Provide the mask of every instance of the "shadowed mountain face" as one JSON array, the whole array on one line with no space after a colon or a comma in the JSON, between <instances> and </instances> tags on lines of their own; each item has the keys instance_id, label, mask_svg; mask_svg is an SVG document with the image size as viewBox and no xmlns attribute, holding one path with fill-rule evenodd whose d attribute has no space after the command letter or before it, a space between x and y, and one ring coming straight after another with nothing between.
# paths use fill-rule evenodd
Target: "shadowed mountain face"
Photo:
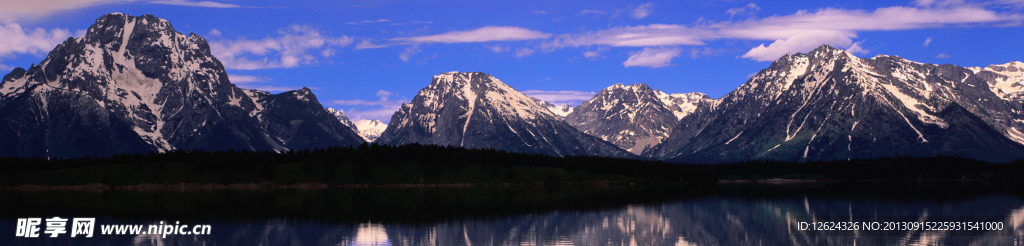
<instances>
[{"instance_id":1,"label":"shadowed mountain face","mask_svg":"<svg viewBox=\"0 0 1024 246\"><path fill-rule=\"evenodd\" d=\"M619 157L633 156L614 145L578 131L539 103L488 74L450 72L435 76L429 86L421 90L411 102L405 104L392 117L387 128L375 142L396 145L415 143L465 147L497 149L525 153L536 153L557 156L576 156L593 155Z\"/></svg>"},{"instance_id":2,"label":"shadowed mountain face","mask_svg":"<svg viewBox=\"0 0 1024 246\"><path fill-rule=\"evenodd\" d=\"M333 139L339 141L314 141L300 146L281 140L289 136L279 136L280 131L268 131L265 127L271 125L257 115L272 105L258 102L245 91L230 83L221 63L213 57L205 40L194 34L184 35L174 30L168 21L149 15L131 16L117 13L101 16L88 30L83 38L69 39L56 47L44 60L28 69L17 68L3 78L0 90L0 135L6 136L0 142L0 156L45 157L108 156L121 153L164 151L176 149L211 150L286 150L291 146L300 147L349 145L362 139ZM318 107L322 111L322 106L313 98L305 107ZM323 121L322 117L311 116L303 121ZM295 97L300 95L289 91L281 95ZM330 131L352 131L345 128Z\"/></svg>"},{"instance_id":3,"label":"shadowed mountain face","mask_svg":"<svg viewBox=\"0 0 1024 246\"><path fill-rule=\"evenodd\" d=\"M808 54L786 55L723 98L716 107L702 108L683 118L663 144L644 154L655 158L687 162L726 162L756 159L789 160L829 160L894 156L926 156L949 155L991 161L1008 161L1024 157L1020 103L1009 97L1001 97L991 85L1011 77L984 69L916 63L898 57L880 56L869 59L858 58L845 51L823 45Z\"/></svg>"}]
</instances>

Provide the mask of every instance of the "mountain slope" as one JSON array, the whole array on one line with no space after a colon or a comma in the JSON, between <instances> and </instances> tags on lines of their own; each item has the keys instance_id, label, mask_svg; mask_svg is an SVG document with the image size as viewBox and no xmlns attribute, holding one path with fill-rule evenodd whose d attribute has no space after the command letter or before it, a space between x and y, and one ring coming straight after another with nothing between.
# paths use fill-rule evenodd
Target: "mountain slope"
<instances>
[{"instance_id":1,"label":"mountain slope","mask_svg":"<svg viewBox=\"0 0 1024 246\"><path fill-rule=\"evenodd\" d=\"M325 110L332 115L340 122L347 127L354 127L353 123L341 110L337 110L332 108L325 108Z\"/></svg>"},{"instance_id":2,"label":"mountain slope","mask_svg":"<svg viewBox=\"0 0 1024 246\"><path fill-rule=\"evenodd\" d=\"M179 149L210 150L238 149L251 150L285 150L285 144L277 140L280 136L269 135L255 116L261 109L247 93L230 83L221 63L213 57L205 40L194 34L184 35L174 30L169 22L151 15L133 16L116 13L102 16L88 29L84 37L76 39L70 38L54 48L40 64L26 69L16 68L0 82L0 108L4 114L0 116L0 134L5 137L0 143L0 156L49 157L106 156L115 154Z\"/></svg>"},{"instance_id":3,"label":"mountain slope","mask_svg":"<svg viewBox=\"0 0 1024 246\"><path fill-rule=\"evenodd\" d=\"M683 118L663 144L644 154L650 156L679 162L726 162L756 159L791 160L827 160L892 156L924 156L951 155L991 161L1008 161L1024 157L1024 149L1015 137L1021 128L1019 107L993 93L987 81L970 69L949 65L923 64L892 56L880 56L869 59L858 58L842 50L822 46L807 54L786 55L723 98L716 107L699 109Z\"/></svg>"},{"instance_id":4,"label":"mountain slope","mask_svg":"<svg viewBox=\"0 0 1024 246\"><path fill-rule=\"evenodd\" d=\"M331 112L323 107L308 87L297 90L289 91L274 95L252 90L248 91L250 95L255 95L257 105L262 109L256 115L263 129L286 149L292 150L322 148L326 147L359 145L363 143L362 138L348 126L338 120L339 116L347 118L340 112Z\"/></svg>"},{"instance_id":5,"label":"mountain slope","mask_svg":"<svg viewBox=\"0 0 1024 246\"><path fill-rule=\"evenodd\" d=\"M599 155L603 156L628 157L633 156L611 144L578 131L532 99L517 91L492 76L482 73L469 73L449 72L435 76L429 86L421 90L410 103L403 104L399 111L394 114L387 128L376 142L393 145L400 145L414 143L473 148L487 148L526 153L536 153L557 156Z\"/></svg>"}]
</instances>

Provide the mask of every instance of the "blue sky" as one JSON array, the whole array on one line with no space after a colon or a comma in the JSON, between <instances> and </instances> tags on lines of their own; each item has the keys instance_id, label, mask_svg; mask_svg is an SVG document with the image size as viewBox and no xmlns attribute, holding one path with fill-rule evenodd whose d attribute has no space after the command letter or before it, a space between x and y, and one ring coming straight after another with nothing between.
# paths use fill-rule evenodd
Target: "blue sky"
<instances>
[{"instance_id":1,"label":"blue sky","mask_svg":"<svg viewBox=\"0 0 1024 246\"><path fill-rule=\"evenodd\" d=\"M395 109L429 84L432 75L449 71L482 71L493 75L521 91L557 103L577 104L603 88L616 83L644 83L670 93L700 91L717 98L723 96L786 52L806 52L823 43L849 50L864 58L886 53L928 63L980 66L1024 60L1024 0L961 1L957 0L877 1L506 1L331 1L51 0L8 0L0 13L0 69L7 71L39 62L58 43L68 37L80 37L94 20L105 13L152 14L170 21L178 32L199 34L210 42L215 55L225 64L232 81L241 87L275 91L311 87L323 105L343 110L352 120L377 119L387 122Z\"/></svg>"}]
</instances>

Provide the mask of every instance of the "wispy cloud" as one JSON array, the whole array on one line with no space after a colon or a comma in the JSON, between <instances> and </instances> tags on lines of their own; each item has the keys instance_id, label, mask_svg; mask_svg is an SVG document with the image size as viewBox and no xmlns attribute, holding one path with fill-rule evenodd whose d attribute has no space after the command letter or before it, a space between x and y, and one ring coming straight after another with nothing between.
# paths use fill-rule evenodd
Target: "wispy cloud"
<instances>
[{"instance_id":1,"label":"wispy cloud","mask_svg":"<svg viewBox=\"0 0 1024 246\"><path fill-rule=\"evenodd\" d=\"M279 92L302 89L300 87L282 86L274 85L277 83L272 78L256 75L247 75L229 74L229 81L240 88L262 90L260 91Z\"/></svg>"},{"instance_id":2,"label":"wispy cloud","mask_svg":"<svg viewBox=\"0 0 1024 246\"><path fill-rule=\"evenodd\" d=\"M195 7L218 8L239 8L243 6L241 6L234 4L225 3L210 1L198 1L176 0L159 0L148 2L154 4L175 5L182 6Z\"/></svg>"},{"instance_id":3,"label":"wispy cloud","mask_svg":"<svg viewBox=\"0 0 1024 246\"><path fill-rule=\"evenodd\" d=\"M30 29L26 29L16 23L9 23L5 24L0 24L0 63L4 57L21 54L44 54L52 49L58 44L72 35L68 30L62 29L52 29L48 30L40 28ZM0 64L6 70L12 66Z\"/></svg>"},{"instance_id":4,"label":"wispy cloud","mask_svg":"<svg viewBox=\"0 0 1024 246\"><path fill-rule=\"evenodd\" d=\"M928 47L932 41L932 37L927 37L923 43L922 46L924 47Z\"/></svg>"},{"instance_id":5,"label":"wispy cloud","mask_svg":"<svg viewBox=\"0 0 1024 246\"><path fill-rule=\"evenodd\" d=\"M366 20L349 22L345 22L345 24L351 25L368 24L379 23L388 22L391 20L385 19L377 19L375 20Z\"/></svg>"},{"instance_id":6,"label":"wispy cloud","mask_svg":"<svg viewBox=\"0 0 1024 246\"><path fill-rule=\"evenodd\" d=\"M372 49L389 47L392 45L375 43L372 41L367 39L363 39L353 48L357 50L366 49Z\"/></svg>"},{"instance_id":7,"label":"wispy cloud","mask_svg":"<svg viewBox=\"0 0 1024 246\"><path fill-rule=\"evenodd\" d=\"M502 41L514 41L540 39L550 37L550 34L545 33L520 27L504 26L486 26L481 28L467 31L454 31L446 33L433 35L397 38L392 38L393 41L417 43L472 43Z\"/></svg>"},{"instance_id":8,"label":"wispy cloud","mask_svg":"<svg viewBox=\"0 0 1024 246\"><path fill-rule=\"evenodd\" d=\"M654 24L650 25L613 28L599 31L579 34L562 35L542 45L549 48L572 47L578 47L596 45L606 45L614 47L640 47L655 46L678 45L700 45L704 44L703 40L708 39L702 35L711 34L709 30L690 28L682 25L664 24Z\"/></svg>"},{"instance_id":9,"label":"wispy cloud","mask_svg":"<svg viewBox=\"0 0 1024 246\"><path fill-rule=\"evenodd\" d=\"M403 61L404 62L408 62L412 57L413 56L420 52L420 51L419 47L415 46L412 46L405 48L405 50L399 55L399 59Z\"/></svg>"},{"instance_id":10,"label":"wispy cloud","mask_svg":"<svg viewBox=\"0 0 1024 246\"><path fill-rule=\"evenodd\" d=\"M609 48L607 47L598 47L597 49L593 50L585 51L583 54L585 58L593 60L604 58L604 57L603 53L609 50Z\"/></svg>"},{"instance_id":11,"label":"wispy cloud","mask_svg":"<svg viewBox=\"0 0 1024 246\"><path fill-rule=\"evenodd\" d=\"M947 54L943 53L941 53L937 55L936 58L951 58L951 56Z\"/></svg>"},{"instance_id":12,"label":"wispy cloud","mask_svg":"<svg viewBox=\"0 0 1024 246\"><path fill-rule=\"evenodd\" d=\"M748 3L747 5L740 7L736 7L727 9L726 13L728 13L731 17L740 14L744 13L757 11L761 9L760 8L759 6L753 3Z\"/></svg>"},{"instance_id":13,"label":"wispy cloud","mask_svg":"<svg viewBox=\"0 0 1024 246\"><path fill-rule=\"evenodd\" d=\"M535 50L528 48L520 48L516 50L515 55L517 57L526 57L532 55L535 51Z\"/></svg>"},{"instance_id":14,"label":"wispy cloud","mask_svg":"<svg viewBox=\"0 0 1024 246\"><path fill-rule=\"evenodd\" d=\"M671 65L671 60L679 55L681 51L679 48L645 48L641 51L632 53L626 61L621 64L625 67L631 67L638 66L642 67L659 68Z\"/></svg>"},{"instance_id":15,"label":"wispy cloud","mask_svg":"<svg viewBox=\"0 0 1024 246\"><path fill-rule=\"evenodd\" d=\"M405 97L401 97L396 93L384 90L378 90L376 94L378 100L364 100L360 99L344 100L335 100L331 102L333 105L346 106L355 106L345 110L345 113L351 120L356 121L366 119L375 120L379 120L385 123L389 121L391 116L400 108L403 103L409 101Z\"/></svg>"},{"instance_id":16,"label":"wispy cloud","mask_svg":"<svg viewBox=\"0 0 1024 246\"><path fill-rule=\"evenodd\" d=\"M955 2L931 3L925 6L909 7L900 6L879 8L872 11L827 8L814 11L801 11L788 15L773 16L765 18L692 25L658 24L618 27L584 33L561 35L541 45L548 50L564 47L606 46L619 47L652 47L694 45L704 45L706 41L723 39L771 41L770 43L757 45L741 57L759 61L773 60L787 53L804 52L823 44L844 48L850 47L854 44L853 39L858 37L858 32L871 31L890 31L945 27L956 27L978 25L1019 25L1024 19L1024 15L1010 12L999 12L985 9L980 5L963 4ZM760 7L748 5L744 9L755 9Z\"/></svg>"},{"instance_id":17,"label":"wispy cloud","mask_svg":"<svg viewBox=\"0 0 1024 246\"><path fill-rule=\"evenodd\" d=\"M47 17L59 12L86 8L94 6L116 4L153 4L213 8L238 8L243 6L215 1L164 0L147 1L141 0L48 0L44 1L34 0L5 0L3 8L0 8L0 21L9 22L19 19L35 19Z\"/></svg>"},{"instance_id":18,"label":"wispy cloud","mask_svg":"<svg viewBox=\"0 0 1024 246\"><path fill-rule=\"evenodd\" d=\"M645 18L650 15L653 11L653 3L646 3L639 6L632 10L631 16L635 19L641 19Z\"/></svg>"},{"instance_id":19,"label":"wispy cloud","mask_svg":"<svg viewBox=\"0 0 1024 246\"><path fill-rule=\"evenodd\" d=\"M325 58L334 54L332 47L343 47L353 43L353 38L346 36L335 37L322 35L318 29L310 26L293 25L288 28L278 30L278 36L259 39L214 40L210 42L211 49L215 56L223 62L228 69L247 70L274 68L288 68L315 63L318 58Z\"/></svg>"},{"instance_id":20,"label":"wispy cloud","mask_svg":"<svg viewBox=\"0 0 1024 246\"><path fill-rule=\"evenodd\" d=\"M564 90L558 91L534 90L526 90L522 91L525 95L558 105L578 105L580 102L591 99L597 93L593 92Z\"/></svg>"}]
</instances>

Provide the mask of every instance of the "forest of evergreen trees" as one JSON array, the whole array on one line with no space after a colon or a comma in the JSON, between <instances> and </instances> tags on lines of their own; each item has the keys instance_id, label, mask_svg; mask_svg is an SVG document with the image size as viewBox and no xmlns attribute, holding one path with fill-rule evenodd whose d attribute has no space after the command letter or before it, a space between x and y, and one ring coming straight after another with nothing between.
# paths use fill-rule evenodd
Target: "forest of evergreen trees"
<instances>
[{"instance_id":1,"label":"forest of evergreen trees","mask_svg":"<svg viewBox=\"0 0 1024 246\"><path fill-rule=\"evenodd\" d=\"M283 153L234 151L212 152L177 150L164 153L128 154L104 158L85 158L58 160L9 158L0 160L0 186L105 184L115 186L145 184L227 184L266 183L282 185L312 183L329 185L462 184L480 185L497 184L539 184L544 185L567 184L713 185L720 180L769 180L773 179L827 181L874 181L929 182L934 181L1015 183L1024 178L1024 162L996 164L965 159L944 157L924 158L892 158L865 160L819 162L787 162L765 161L712 165L679 164L645 160L596 157L559 157L451 147L418 145L394 146L365 144L355 147L292 151Z\"/></svg>"}]
</instances>

